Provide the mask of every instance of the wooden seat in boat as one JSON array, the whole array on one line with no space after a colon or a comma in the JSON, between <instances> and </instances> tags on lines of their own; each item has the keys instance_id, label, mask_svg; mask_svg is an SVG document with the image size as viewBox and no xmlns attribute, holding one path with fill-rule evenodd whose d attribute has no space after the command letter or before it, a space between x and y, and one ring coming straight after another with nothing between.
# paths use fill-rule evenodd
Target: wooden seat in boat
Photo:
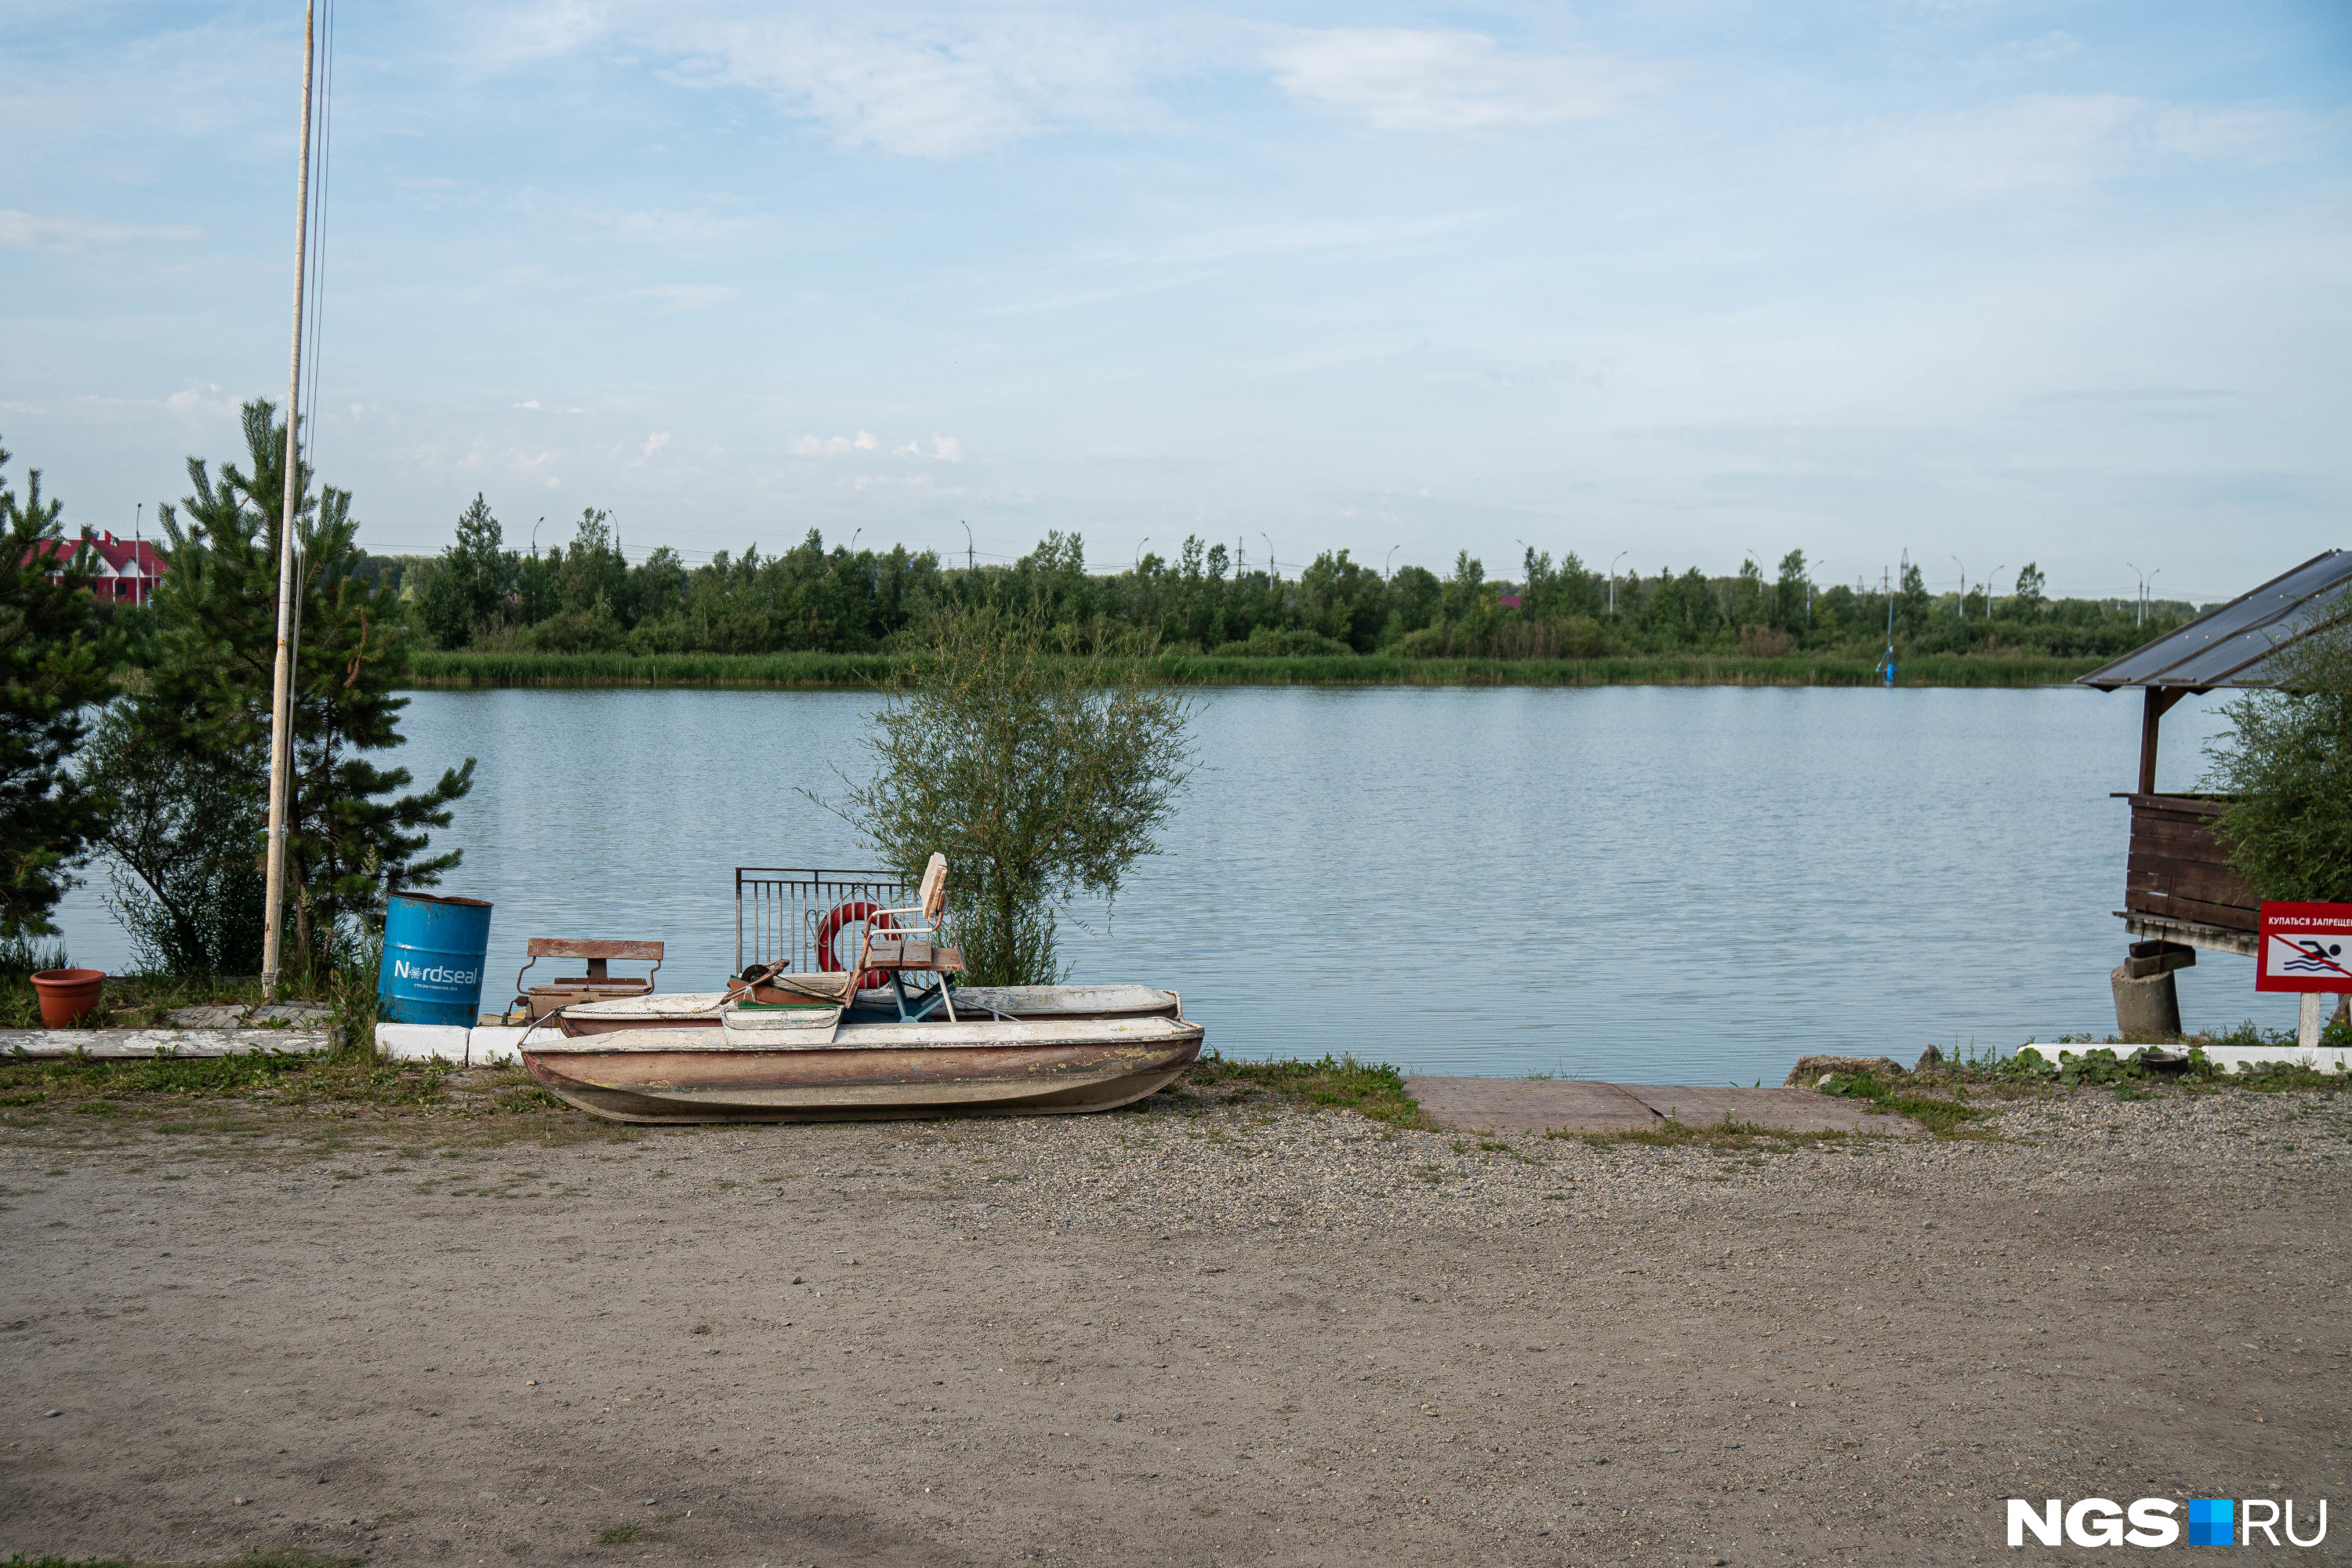
<instances>
[{"instance_id":1,"label":"wooden seat in boat","mask_svg":"<svg viewBox=\"0 0 2352 1568\"><path fill-rule=\"evenodd\" d=\"M662 942L534 938L526 942L527 962L518 973L515 1005L524 1009L531 1022L577 1002L617 999L652 994L666 947ZM589 972L585 976L558 977L551 982L524 988L524 975L540 957L583 959ZM650 962L653 969L644 977L611 976L608 963L616 959L625 962Z\"/></svg>"}]
</instances>

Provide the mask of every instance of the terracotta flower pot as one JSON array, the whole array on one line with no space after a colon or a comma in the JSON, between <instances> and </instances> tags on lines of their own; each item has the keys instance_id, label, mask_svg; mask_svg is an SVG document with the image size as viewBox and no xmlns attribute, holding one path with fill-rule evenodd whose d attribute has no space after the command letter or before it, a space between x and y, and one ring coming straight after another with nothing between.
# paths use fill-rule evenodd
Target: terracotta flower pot
<instances>
[{"instance_id":1,"label":"terracotta flower pot","mask_svg":"<svg viewBox=\"0 0 2352 1568\"><path fill-rule=\"evenodd\" d=\"M100 1001L104 972L91 969L69 968L34 973L30 977L38 997L44 1024L53 1029L71 1026L95 1009Z\"/></svg>"}]
</instances>

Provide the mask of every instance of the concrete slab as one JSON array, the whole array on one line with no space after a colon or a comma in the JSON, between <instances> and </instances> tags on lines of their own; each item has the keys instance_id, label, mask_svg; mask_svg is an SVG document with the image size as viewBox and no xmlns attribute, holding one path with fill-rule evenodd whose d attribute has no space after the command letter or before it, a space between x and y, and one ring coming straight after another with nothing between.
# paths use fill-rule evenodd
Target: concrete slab
<instances>
[{"instance_id":1,"label":"concrete slab","mask_svg":"<svg viewBox=\"0 0 2352 1568\"><path fill-rule=\"evenodd\" d=\"M456 1026L428 1026L380 1023L375 1030L378 1050L392 1058L404 1060L439 1059L462 1067L467 1060L469 1030Z\"/></svg>"},{"instance_id":2,"label":"concrete slab","mask_svg":"<svg viewBox=\"0 0 2352 1568\"><path fill-rule=\"evenodd\" d=\"M1645 1129L1658 1124L1660 1115L1620 1087L1598 1081L1451 1077L1412 1077L1406 1079L1406 1089L1439 1126L1458 1131L1610 1132Z\"/></svg>"},{"instance_id":3,"label":"concrete slab","mask_svg":"<svg viewBox=\"0 0 2352 1568\"><path fill-rule=\"evenodd\" d=\"M1671 1117L1690 1127L1729 1121L1792 1132L1838 1131L1904 1135L1922 1131L1906 1119L1871 1112L1865 1103L1848 1100L1801 1089L1631 1085L1625 1090L1662 1117Z\"/></svg>"},{"instance_id":4,"label":"concrete slab","mask_svg":"<svg viewBox=\"0 0 2352 1568\"><path fill-rule=\"evenodd\" d=\"M1864 1105L1800 1089L1618 1085L1589 1080L1486 1079L1430 1076L1407 1078L1406 1089L1439 1126L1454 1131L1618 1132L1659 1127L1669 1116L1690 1127L1731 1121L1784 1131L1839 1131L1906 1135L1921 1131L1906 1120L1872 1112Z\"/></svg>"}]
</instances>

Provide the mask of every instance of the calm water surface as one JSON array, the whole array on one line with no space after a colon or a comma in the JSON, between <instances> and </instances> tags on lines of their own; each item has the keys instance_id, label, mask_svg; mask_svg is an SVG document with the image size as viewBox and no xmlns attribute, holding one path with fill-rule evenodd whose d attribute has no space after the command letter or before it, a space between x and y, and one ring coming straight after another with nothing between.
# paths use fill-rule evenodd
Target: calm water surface
<instances>
[{"instance_id":1,"label":"calm water surface","mask_svg":"<svg viewBox=\"0 0 2352 1568\"><path fill-rule=\"evenodd\" d=\"M2114 1025L2106 973L2119 959L2126 805L2108 797L2135 775L2137 698L2069 689L2011 691L1624 688L1588 689L1237 689L1205 695L1198 728L1203 766L1159 858L1142 868L1113 912L1083 908L1064 929L1075 978L1171 985L1227 1055L1355 1053L1431 1071L1698 1082L1778 1082L1796 1055L1818 1050L1913 1057L1928 1040L2001 1047ZM496 902L487 1004L500 1001L530 935L657 937L670 943L664 989L716 988L733 960L733 867L866 865L856 832L801 794L839 795L835 767L858 773L865 693L643 691L418 693L402 760L421 778L474 754L479 781L451 831L466 863L445 889ZM2293 1001L2253 995L2250 961L2210 954L2179 979L2189 1026L2293 1025ZM2192 698L2168 715L2161 786L2191 786L2219 703ZM74 957L114 967L128 958L121 937L86 889L65 912Z\"/></svg>"}]
</instances>

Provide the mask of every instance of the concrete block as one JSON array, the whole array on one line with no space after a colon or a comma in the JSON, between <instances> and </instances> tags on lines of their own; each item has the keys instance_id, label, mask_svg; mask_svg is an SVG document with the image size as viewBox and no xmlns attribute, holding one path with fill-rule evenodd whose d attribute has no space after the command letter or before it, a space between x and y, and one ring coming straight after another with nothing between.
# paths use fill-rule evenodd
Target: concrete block
<instances>
[{"instance_id":1,"label":"concrete block","mask_svg":"<svg viewBox=\"0 0 2352 1568\"><path fill-rule=\"evenodd\" d=\"M396 1059L412 1060L439 1059L462 1066L467 1060L468 1030L457 1026L382 1023L376 1026L377 1049Z\"/></svg>"},{"instance_id":2,"label":"concrete block","mask_svg":"<svg viewBox=\"0 0 2352 1568\"><path fill-rule=\"evenodd\" d=\"M2205 1047L2207 1059L2232 1071L2262 1062L2289 1062L2331 1072L2352 1072L2352 1051L2342 1048L2303 1048L2295 1046L2273 1047Z\"/></svg>"},{"instance_id":3,"label":"concrete block","mask_svg":"<svg viewBox=\"0 0 2352 1568\"><path fill-rule=\"evenodd\" d=\"M522 1026L478 1026L468 1031L468 1063L474 1066L520 1064L520 1047L524 1036L530 1031ZM550 1024L538 1029L537 1034L542 1039L561 1037L561 1031Z\"/></svg>"}]
</instances>

